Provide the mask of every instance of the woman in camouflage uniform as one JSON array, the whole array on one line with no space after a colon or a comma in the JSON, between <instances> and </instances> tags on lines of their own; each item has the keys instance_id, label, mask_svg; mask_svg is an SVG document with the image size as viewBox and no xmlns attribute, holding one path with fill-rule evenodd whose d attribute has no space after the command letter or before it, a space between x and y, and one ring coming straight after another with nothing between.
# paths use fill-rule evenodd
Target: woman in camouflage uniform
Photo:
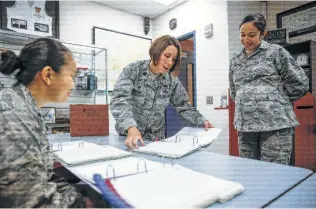
<instances>
[{"instance_id":1,"label":"woman in camouflage uniform","mask_svg":"<svg viewBox=\"0 0 316 209\"><path fill-rule=\"evenodd\" d=\"M264 18L261 14L252 14L245 17L240 26L240 38L241 42L244 47L240 53L232 58L229 73L229 80L231 97L235 103L235 110L234 125L238 132L239 146L239 152L241 157L256 159L284 164L290 164L290 160L293 146L294 127L299 125L293 109L293 102L297 100L306 94L309 88L308 79L303 70L283 47L275 44L270 44L261 39L264 37L266 22Z\"/></svg>"},{"instance_id":2,"label":"woman in camouflage uniform","mask_svg":"<svg viewBox=\"0 0 316 209\"><path fill-rule=\"evenodd\" d=\"M17 83L11 88L5 88L0 91L0 172L0 207L47 207L51 208L80 207L85 207L85 202L83 198L75 189L66 182L53 174L53 159L46 134L46 128L39 108L48 103L55 102L66 102L73 86L73 77L76 71L76 64L71 55L70 51L59 42L45 38L41 38L26 45L21 51L18 58L13 51L0 49L0 73L8 75L12 73L16 73Z\"/></svg>"},{"instance_id":3,"label":"woman in camouflage uniform","mask_svg":"<svg viewBox=\"0 0 316 209\"><path fill-rule=\"evenodd\" d=\"M116 130L121 135L127 135L125 145L130 148L137 148L138 139L143 146L143 138L148 140L163 139L165 130L165 109L170 102L175 107L177 112L187 120L195 124L203 126L207 129L213 127L189 102L187 93L177 76L180 70L180 58L181 48L179 43L175 38L168 35L164 35L156 39L152 44L149 50L151 60L137 61L124 68L117 81L113 90L110 105L111 112L116 121Z\"/></svg>"}]
</instances>

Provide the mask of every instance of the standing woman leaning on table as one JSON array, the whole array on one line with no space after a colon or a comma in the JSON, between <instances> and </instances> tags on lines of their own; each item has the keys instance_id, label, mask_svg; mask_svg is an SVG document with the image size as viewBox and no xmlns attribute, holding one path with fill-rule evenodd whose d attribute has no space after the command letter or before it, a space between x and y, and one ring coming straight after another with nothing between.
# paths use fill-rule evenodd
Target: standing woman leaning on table
<instances>
[{"instance_id":1,"label":"standing woman leaning on table","mask_svg":"<svg viewBox=\"0 0 316 209\"><path fill-rule=\"evenodd\" d=\"M76 72L76 64L69 50L60 43L54 40L45 38L40 38L26 45L21 51L18 57L13 51L0 49L0 73L8 75L16 72L17 83L11 88L5 88L0 91L0 185L0 207L47 207L49 208L86 207L86 202L81 195L75 189L66 182L53 174L53 159L46 134L46 128L39 108L48 103L57 102L66 102L73 87L73 77Z\"/></svg>"},{"instance_id":2,"label":"standing woman leaning on table","mask_svg":"<svg viewBox=\"0 0 316 209\"><path fill-rule=\"evenodd\" d=\"M299 125L293 109L293 102L304 96L307 92L309 88L308 79L303 70L285 48L275 44L270 44L261 39L264 37L266 24L265 18L260 14L251 14L246 16L240 25L240 38L243 48L241 52L232 58L229 73L229 80L231 97L235 104L235 108L234 125L238 132L239 148L239 153L241 157L256 159L284 164L290 164L290 160L293 147L294 127Z\"/></svg>"},{"instance_id":3,"label":"standing woman leaning on table","mask_svg":"<svg viewBox=\"0 0 316 209\"><path fill-rule=\"evenodd\" d=\"M124 68L117 81L113 90L110 105L111 112L116 121L116 131L121 135L127 135L125 145L130 148L137 148L138 140L144 146L143 138L152 141L157 139L162 140L165 136L165 108L171 103L179 114L187 120L194 124L200 125L207 129L214 126L200 114L189 102L188 95L177 76L180 72L180 58L181 48L179 43L175 38L168 35L164 35L156 39L151 45L149 50L150 60L137 61Z\"/></svg>"}]
</instances>

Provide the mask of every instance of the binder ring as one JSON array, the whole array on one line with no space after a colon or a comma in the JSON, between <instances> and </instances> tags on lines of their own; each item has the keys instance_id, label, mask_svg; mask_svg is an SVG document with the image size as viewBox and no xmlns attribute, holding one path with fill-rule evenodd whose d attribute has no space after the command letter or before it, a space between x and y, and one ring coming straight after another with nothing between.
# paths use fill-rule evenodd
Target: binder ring
<instances>
[{"instance_id":1,"label":"binder ring","mask_svg":"<svg viewBox=\"0 0 316 209\"><path fill-rule=\"evenodd\" d=\"M165 156L162 156L162 163L165 168L165 165L164 160ZM171 162L172 168L174 164L173 163L173 159L171 158L169 158Z\"/></svg>"},{"instance_id":2,"label":"binder ring","mask_svg":"<svg viewBox=\"0 0 316 209\"><path fill-rule=\"evenodd\" d=\"M175 143L179 142L178 141L178 138L180 143L181 141L181 139L179 134L177 135L176 136Z\"/></svg>"},{"instance_id":3,"label":"binder ring","mask_svg":"<svg viewBox=\"0 0 316 209\"><path fill-rule=\"evenodd\" d=\"M143 161L144 162L145 170L146 174L148 172L146 162L144 159L139 159L137 162L137 170L139 174L139 161Z\"/></svg>"},{"instance_id":4,"label":"binder ring","mask_svg":"<svg viewBox=\"0 0 316 209\"><path fill-rule=\"evenodd\" d=\"M58 151L62 151L62 143L61 142L57 144Z\"/></svg>"},{"instance_id":5,"label":"binder ring","mask_svg":"<svg viewBox=\"0 0 316 209\"><path fill-rule=\"evenodd\" d=\"M84 141L83 140L79 142L79 147L85 148L84 147Z\"/></svg>"},{"instance_id":6,"label":"binder ring","mask_svg":"<svg viewBox=\"0 0 316 209\"><path fill-rule=\"evenodd\" d=\"M102 146L106 146L105 145L103 142L102 138L98 138L98 144Z\"/></svg>"},{"instance_id":7,"label":"binder ring","mask_svg":"<svg viewBox=\"0 0 316 209\"><path fill-rule=\"evenodd\" d=\"M193 138L193 145L195 145L195 140L196 138L196 143L198 143L198 138L199 137L195 136Z\"/></svg>"},{"instance_id":8,"label":"binder ring","mask_svg":"<svg viewBox=\"0 0 316 209\"><path fill-rule=\"evenodd\" d=\"M112 165L108 165L106 171L106 177L109 178L108 175L108 170L110 166L112 169L113 176L115 181L116 179L115 170L113 166Z\"/></svg>"}]
</instances>

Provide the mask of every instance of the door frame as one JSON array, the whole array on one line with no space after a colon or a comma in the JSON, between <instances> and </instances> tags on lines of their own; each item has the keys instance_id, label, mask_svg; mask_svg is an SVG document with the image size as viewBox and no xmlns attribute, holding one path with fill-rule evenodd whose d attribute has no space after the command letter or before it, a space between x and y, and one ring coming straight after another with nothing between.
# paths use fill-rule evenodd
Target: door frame
<instances>
[{"instance_id":1,"label":"door frame","mask_svg":"<svg viewBox=\"0 0 316 209\"><path fill-rule=\"evenodd\" d=\"M177 38L178 41L183 41L188 39L191 38L193 39L194 50L193 51L193 60L194 58L193 69L193 87L193 103L192 105L196 108L197 108L197 104L196 99L197 95L196 86L196 32L194 29L194 31L187 33L178 37Z\"/></svg>"}]
</instances>

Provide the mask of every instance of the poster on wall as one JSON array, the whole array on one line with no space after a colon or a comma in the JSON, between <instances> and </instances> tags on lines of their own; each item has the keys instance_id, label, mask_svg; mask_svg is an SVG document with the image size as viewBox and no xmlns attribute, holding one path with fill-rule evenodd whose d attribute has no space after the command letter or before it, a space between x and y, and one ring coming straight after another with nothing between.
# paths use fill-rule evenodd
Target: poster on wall
<instances>
[{"instance_id":1,"label":"poster on wall","mask_svg":"<svg viewBox=\"0 0 316 209\"><path fill-rule=\"evenodd\" d=\"M18 1L1 1L0 6L1 29L13 31L20 33L38 36L50 37L59 38L59 1L36 1L20 0Z\"/></svg>"},{"instance_id":2,"label":"poster on wall","mask_svg":"<svg viewBox=\"0 0 316 209\"><path fill-rule=\"evenodd\" d=\"M285 28L287 29L289 33L289 37L292 37L302 35L316 31L316 0L311 2L303 5L277 14L277 27L280 28Z\"/></svg>"},{"instance_id":3,"label":"poster on wall","mask_svg":"<svg viewBox=\"0 0 316 209\"><path fill-rule=\"evenodd\" d=\"M107 67L108 71L107 78L108 83L107 87L108 91L112 91L117 80L120 74L125 67L134 62L140 60L145 60L150 59L149 54L149 50L151 43L151 39L130 34L120 32L98 27L93 27L93 38L95 46L106 48L107 52ZM98 60L96 58L96 65L98 64ZM104 62L104 59L99 61Z\"/></svg>"},{"instance_id":4,"label":"poster on wall","mask_svg":"<svg viewBox=\"0 0 316 209\"><path fill-rule=\"evenodd\" d=\"M269 30L268 29L266 36L265 34L264 40L270 43L276 44L283 45L289 42L289 36L288 32L286 28L279 28L281 29Z\"/></svg>"}]
</instances>

